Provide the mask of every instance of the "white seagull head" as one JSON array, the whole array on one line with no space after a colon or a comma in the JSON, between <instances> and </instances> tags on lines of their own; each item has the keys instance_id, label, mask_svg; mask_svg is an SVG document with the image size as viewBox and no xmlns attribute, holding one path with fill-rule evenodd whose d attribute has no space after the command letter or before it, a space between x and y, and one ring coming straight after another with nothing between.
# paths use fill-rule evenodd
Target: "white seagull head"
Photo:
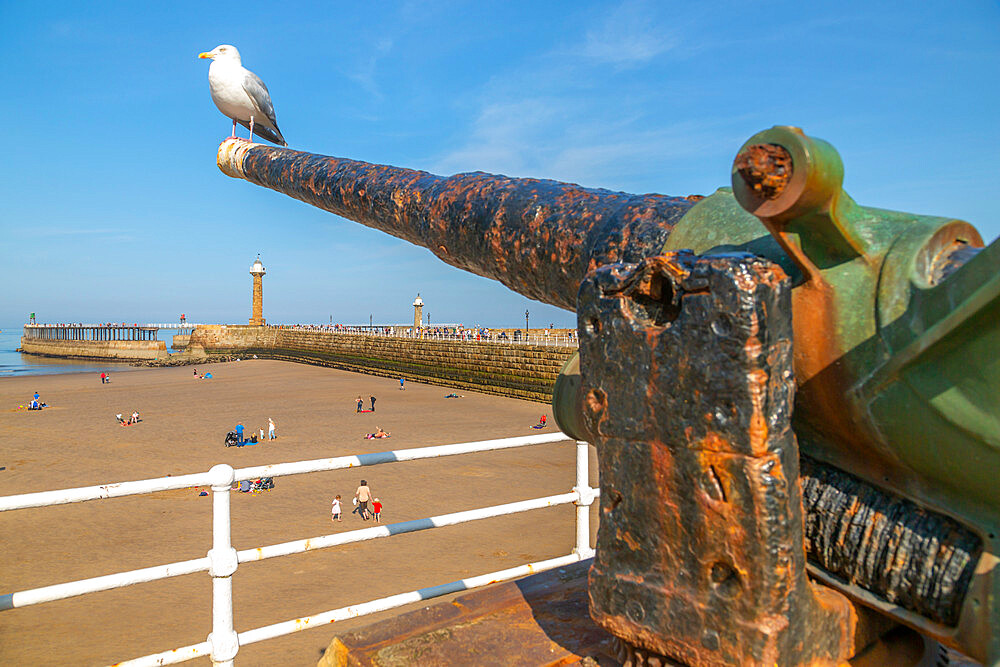
<instances>
[{"instance_id":1,"label":"white seagull head","mask_svg":"<svg viewBox=\"0 0 1000 667\"><path fill-rule=\"evenodd\" d=\"M225 44L215 47L211 52L203 52L199 54L198 58L208 58L213 60L228 61L232 61L237 64L241 64L241 58L239 52L235 46Z\"/></svg>"}]
</instances>

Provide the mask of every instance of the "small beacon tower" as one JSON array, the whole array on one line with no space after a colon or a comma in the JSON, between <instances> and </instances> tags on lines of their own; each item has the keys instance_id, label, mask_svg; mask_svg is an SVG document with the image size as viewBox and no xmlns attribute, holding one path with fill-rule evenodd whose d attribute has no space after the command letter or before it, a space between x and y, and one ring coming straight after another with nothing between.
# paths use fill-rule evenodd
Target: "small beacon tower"
<instances>
[{"instance_id":1,"label":"small beacon tower","mask_svg":"<svg viewBox=\"0 0 1000 667\"><path fill-rule=\"evenodd\" d=\"M262 278L266 273L265 269L261 262L258 254L257 258L251 267L250 273L253 278L252 307L252 315L249 321L250 326L264 326L266 322L262 314Z\"/></svg>"},{"instance_id":2,"label":"small beacon tower","mask_svg":"<svg viewBox=\"0 0 1000 667\"><path fill-rule=\"evenodd\" d=\"M424 303L421 298L419 292L413 304L414 310L414 330L422 329L422 310Z\"/></svg>"}]
</instances>

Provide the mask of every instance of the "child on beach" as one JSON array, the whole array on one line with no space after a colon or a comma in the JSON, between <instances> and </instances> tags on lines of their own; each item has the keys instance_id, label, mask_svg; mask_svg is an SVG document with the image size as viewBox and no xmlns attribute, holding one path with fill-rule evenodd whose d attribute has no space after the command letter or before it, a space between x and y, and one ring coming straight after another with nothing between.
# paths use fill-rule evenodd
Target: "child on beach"
<instances>
[{"instance_id":1,"label":"child on beach","mask_svg":"<svg viewBox=\"0 0 1000 667\"><path fill-rule=\"evenodd\" d=\"M379 524L382 508L382 504L378 498L374 498L372 506L374 522Z\"/></svg>"},{"instance_id":2,"label":"child on beach","mask_svg":"<svg viewBox=\"0 0 1000 667\"><path fill-rule=\"evenodd\" d=\"M331 521L342 521L341 516L341 495L337 494L335 498L332 503L332 516Z\"/></svg>"}]
</instances>

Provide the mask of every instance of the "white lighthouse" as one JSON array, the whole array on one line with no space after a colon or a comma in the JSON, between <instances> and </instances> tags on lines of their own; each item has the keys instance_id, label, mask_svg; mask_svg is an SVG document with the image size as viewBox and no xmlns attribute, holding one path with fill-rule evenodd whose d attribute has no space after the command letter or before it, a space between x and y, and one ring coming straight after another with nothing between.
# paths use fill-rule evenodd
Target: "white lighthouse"
<instances>
[{"instance_id":1,"label":"white lighthouse","mask_svg":"<svg viewBox=\"0 0 1000 667\"><path fill-rule=\"evenodd\" d=\"M414 310L414 332L422 328L422 310L424 303L420 296L419 292L413 304Z\"/></svg>"}]
</instances>

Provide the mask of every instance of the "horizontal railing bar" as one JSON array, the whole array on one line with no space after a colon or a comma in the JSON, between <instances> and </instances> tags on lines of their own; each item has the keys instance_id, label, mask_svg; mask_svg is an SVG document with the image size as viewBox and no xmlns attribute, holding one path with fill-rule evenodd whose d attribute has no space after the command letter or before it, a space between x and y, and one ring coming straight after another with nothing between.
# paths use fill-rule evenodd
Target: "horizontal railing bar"
<instances>
[{"instance_id":1,"label":"horizontal railing bar","mask_svg":"<svg viewBox=\"0 0 1000 667\"><path fill-rule=\"evenodd\" d=\"M351 543L415 532L489 518L571 503L577 499L578 493L570 492L546 497L419 519L318 537L292 541L284 543L238 551L237 555L239 563L259 561L275 557L321 549Z\"/></svg>"},{"instance_id":2,"label":"horizontal railing bar","mask_svg":"<svg viewBox=\"0 0 1000 667\"><path fill-rule=\"evenodd\" d=\"M314 615L274 624L246 631L238 634L240 646L242 646L343 620L372 614L412 603L537 573L577 562L582 559L580 555L574 554L523 565L516 567L391 596Z\"/></svg>"},{"instance_id":3,"label":"horizontal railing bar","mask_svg":"<svg viewBox=\"0 0 1000 667\"><path fill-rule=\"evenodd\" d=\"M551 496L386 525L237 551L238 562L253 562L281 556L310 551L351 543L409 533L571 503L578 499L575 491ZM162 579L209 570L210 560L205 557L58 584L0 595L0 611L32 605Z\"/></svg>"},{"instance_id":4,"label":"horizontal railing bar","mask_svg":"<svg viewBox=\"0 0 1000 667\"><path fill-rule=\"evenodd\" d=\"M32 605L142 583L209 570L210 562L208 557L172 563L53 585L12 593L0 595L0 611Z\"/></svg>"},{"instance_id":5,"label":"horizontal railing bar","mask_svg":"<svg viewBox=\"0 0 1000 667\"><path fill-rule=\"evenodd\" d=\"M460 454L504 449L563 441L571 438L560 432L555 433L390 451L376 453L244 468L235 471L237 481L266 477L284 476L309 472L325 471ZM193 487L211 485L211 475L207 472L185 475L15 495L0 497L0 512L26 508L56 505Z\"/></svg>"},{"instance_id":6,"label":"horizontal railing bar","mask_svg":"<svg viewBox=\"0 0 1000 667\"><path fill-rule=\"evenodd\" d=\"M80 329L84 328L91 329L122 329L149 328L180 329L195 328L205 326L213 326L202 323L184 323L176 322L174 323L138 323L134 324L108 323L73 323L63 324L45 323L27 324L21 325L25 328L38 329L51 329L55 328L72 329Z\"/></svg>"},{"instance_id":7,"label":"horizontal railing bar","mask_svg":"<svg viewBox=\"0 0 1000 667\"><path fill-rule=\"evenodd\" d=\"M523 565L512 568L374 600L333 610L312 616L299 618L253 629L238 634L240 647L334 622L372 614L416 602L541 572L580 561L582 557L576 553ZM116 664L111 667L150 667L178 663L210 654L212 648L207 641L169 651L145 656Z\"/></svg>"},{"instance_id":8,"label":"horizontal railing bar","mask_svg":"<svg viewBox=\"0 0 1000 667\"><path fill-rule=\"evenodd\" d=\"M200 657L210 655L212 650L210 641L205 641L199 643L167 651L113 664L109 667L158 667L163 665L176 664Z\"/></svg>"},{"instance_id":9,"label":"horizontal railing bar","mask_svg":"<svg viewBox=\"0 0 1000 667\"><path fill-rule=\"evenodd\" d=\"M0 512L34 507L49 506L148 493L186 488L211 484L211 477L208 472L118 483L15 495L0 497Z\"/></svg>"},{"instance_id":10,"label":"horizontal railing bar","mask_svg":"<svg viewBox=\"0 0 1000 667\"><path fill-rule=\"evenodd\" d=\"M264 477L275 477L306 473L375 465L379 464L414 460L527 446L572 440L562 432L498 439L389 451L359 455L241 468L235 471L236 480L246 480Z\"/></svg>"}]
</instances>

